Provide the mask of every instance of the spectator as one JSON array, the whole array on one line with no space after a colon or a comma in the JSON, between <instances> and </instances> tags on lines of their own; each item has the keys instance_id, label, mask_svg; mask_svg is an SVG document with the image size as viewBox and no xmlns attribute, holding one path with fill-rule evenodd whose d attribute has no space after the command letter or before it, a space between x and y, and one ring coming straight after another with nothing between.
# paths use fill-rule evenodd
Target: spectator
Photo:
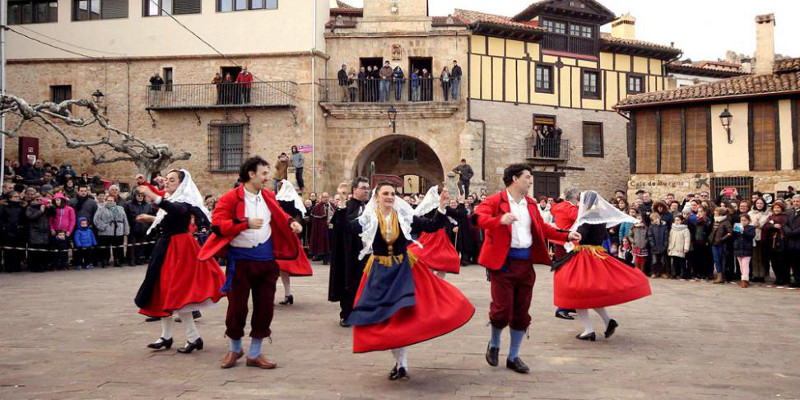
<instances>
[{"instance_id":1,"label":"spectator","mask_svg":"<svg viewBox=\"0 0 800 400\"><path fill-rule=\"evenodd\" d=\"M772 215L767 219L766 228L762 228L762 236L764 232L763 229L766 229L767 233L768 247L770 245L769 256L775 276L775 286L782 286L790 284L789 279L787 265L787 255L785 243L785 235L783 229L787 219L784 202L780 201L776 201L772 206Z\"/></svg>"},{"instance_id":2,"label":"spectator","mask_svg":"<svg viewBox=\"0 0 800 400\"><path fill-rule=\"evenodd\" d=\"M10 195L14 192L14 184L11 182L7 181L3 183L2 190L2 196L0 197L0 201L6 201L10 199Z\"/></svg>"},{"instance_id":3,"label":"spectator","mask_svg":"<svg viewBox=\"0 0 800 400\"><path fill-rule=\"evenodd\" d=\"M33 166L29 167L26 171L23 183L30 186L41 186L45 171L43 165L43 159L37 159Z\"/></svg>"},{"instance_id":4,"label":"spectator","mask_svg":"<svg viewBox=\"0 0 800 400\"><path fill-rule=\"evenodd\" d=\"M653 202L651 198L651 192L643 192L641 200L641 205L638 206L638 210L642 215L645 223L649 223L650 219L650 215L653 210Z\"/></svg>"},{"instance_id":5,"label":"spectator","mask_svg":"<svg viewBox=\"0 0 800 400\"><path fill-rule=\"evenodd\" d=\"M60 185L64 185L67 181L73 179L77 174L75 170L71 168L70 162L65 162L61 167L56 175L57 180Z\"/></svg>"},{"instance_id":6,"label":"spectator","mask_svg":"<svg viewBox=\"0 0 800 400\"><path fill-rule=\"evenodd\" d=\"M450 99L453 101L459 101L459 96L460 82L463 75L461 67L458 64L456 60L453 60L453 65L452 69L450 73L450 82L451 94Z\"/></svg>"},{"instance_id":7,"label":"spectator","mask_svg":"<svg viewBox=\"0 0 800 400\"><path fill-rule=\"evenodd\" d=\"M53 261L51 266L51 270L59 270L59 271L68 269L68 264L70 244L70 240L65 231L61 230L55 231L55 235L51 247L52 252L53 250L52 259Z\"/></svg>"},{"instance_id":8,"label":"spectator","mask_svg":"<svg viewBox=\"0 0 800 400\"><path fill-rule=\"evenodd\" d=\"M641 271L646 273L647 260L649 256L647 225L644 223L642 215L635 210L631 212L635 213L636 223L634 223L631 229L631 234L634 257L634 261L635 267Z\"/></svg>"},{"instance_id":9,"label":"spectator","mask_svg":"<svg viewBox=\"0 0 800 400\"><path fill-rule=\"evenodd\" d=\"M23 201L27 204L28 204L34 200L38 194L35 188L31 187L27 187L24 192Z\"/></svg>"},{"instance_id":10,"label":"spectator","mask_svg":"<svg viewBox=\"0 0 800 400\"><path fill-rule=\"evenodd\" d=\"M433 87L432 82L433 82L433 78L431 74L428 70L423 68L422 73L420 77L421 83L421 93L422 101L432 101L433 97L432 95L433 91Z\"/></svg>"},{"instance_id":11,"label":"spectator","mask_svg":"<svg viewBox=\"0 0 800 400\"><path fill-rule=\"evenodd\" d=\"M28 231L27 243L30 250L28 252L28 266L31 272L44 272L51 262L51 254L49 253L50 235L50 227L47 216L47 208L50 207L50 200L44 197L38 195L28 205L26 209L25 216L27 221Z\"/></svg>"},{"instance_id":12,"label":"spectator","mask_svg":"<svg viewBox=\"0 0 800 400\"><path fill-rule=\"evenodd\" d=\"M653 212L650 216L650 225L647 232L648 242L651 254L652 261L651 268L651 278L657 278L659 277L668 278L669 274L667 270L666 255L669 244L669 235L670 231L668 226L661 218L660 214Z\"/></svg>"},{"instance_id":13,"label":"spectator","mask_svg":"<svg viewBox=\"0 0 800 400\"><path fill-rule=\"evenodd\" d=\"M389 97L390 85L393 73L391 66L389 61L386 61L384 66L380 70L379 74L380 80L380 102L389 102Z\"/></svg>"},{"instance_id":14,"label":"spectator","mask_svg":"<svg viewBox=\"0 0 800 400\"><path fill-rule=\"evenodd\" d=\"M76 224L76 217L74 209L68 205L69 200L61 193L59 193L54 196L52 209L48 218L50 234L54 237L57 231L64 231L68 237L71 236Z\"/></svg>"},{"instance_id":15,"label":"spectator","mask_svg":"<svg viewBox=\"0 0 800 400\"><path fill-rule=\"evenodd\" d=\"M337 75L339 87L340 87L341 99L342 102L347 102L349 95L348 91L349 83L349 79L346 64L342 64L341 69L338 71Z\"/></svg>"},{"instance_id":16,"label":"spectator","mask_svg":"<svg viewBox=\"0 0 800 400\"><path fill-rule=\"evenodd\" d=\"M411 89L411 101L416 102L420 101L420 87L421 85L419 71L418 69L414 69L411 75L411 83L410 81Z\"/></svg>"},{"instance_id":17,"label":"spectator","mask_svg":"<svg viewBox=\"0 0 800 400\"><path fill-rule=\"evenodd\" d=\"M16 174L16 168L13 167L12 164L11 160L7 159L4 159L4 173L3 180L9 179L13 179Z\"/></svg>"},{"instance_id":18,"label":"spectator","mask_svg":"<svg viewBox=\"0 0 800 400\"><path fill-rule=\"evenodd\" d=\"M241 101L245 104L251 103L251 87L255 77L251 74L245 65L236 80L236 84L237 83L241 92L242 99Z\"/></svg>"},{"instance_id":19,"label":"spectator","mask_svg":"<svg viewBox=\"0 0 800 400\"><path fill-rule=\"evenodd\" d=\"M356 102L358 93L359 82L359 78L354 68L350 68L348 75L348 90L350 97L350 102Z\"/></svg>"},{"instance_id":20,"label":"spectator","mask_svg":"<svg viewBox=\"0 0 800 400\"><path fill-rule=\"evenodd\" d=\"M76 194L76 190L75 181L72 179L68 179L62 187L62 189L65 195L68 199L74 198Z\"/></svg>"},{"instance_id":21,"label":"spectator","mask_svg":"<svg viewBox=\"0 0 800 400\"><path fill-rule=\"evenodd\" d=\"M361 102L368 101L367 90L367 80L368 76L365 67L361 66L358 75L358 84L359 98Z\"/></svg>"},{"instance_id":22,"label":"spectator","mask_svg":"<svg viewBox=\"0 0 800 400\"><path fill-rule=\"evenodd\" d=\"M714 224L710 234L709 241L711 242L715 268L715 278L713 283L724 283L724 271L725 243L732 237L732 227L727 215L728 213L727 209L723 207L718 207L714 213Z\"/></svg>"},{"instance_id":23,"label":"spectator","mask_svg":"<svg viewBox=\"0 0 800 400\"><path fill-rule=\"evenodd\" d=\"M79 185L76 197L70 200L69 204L74 210L77 218L83 217L88 219L89 221L93 221L96 212L98 207L96 202L89 194L89 185Z\"/></svg>"},{"instance_id":24,"label":"spectator","mask_svg":"<svg viewBox=\"0 0 800 400\"><path fill-rule=\"evenodd\" d=\"M309 195L309 199L312 203L312 207L307 209L311 210L316 206L317 202L317 195L315 192L311 192Z\"/></svg>"},{"instance_id":25,"label":"spectator","mask_svg":"<svg viewBox=\"0 0 800 400\"><path fill-rule=\"evenodd\" d=\"M673 279L686 279L686 256L690 249L691 245L691 237L690 232L687 226L683 224L683 215L676 215L669 236L669 242L668 255L670 259L671 271L671 275Z\"/></svg>"},{"instance_id":26,"label":"spectator","mask_svg":"<svg viewBox=\"0 0 800 400\"><path fill-rule=\"evenodd\" d=\"M699 207L696 215L690 215L689 221L690 221L689 227L692 238L693 249L690 253L689 262L689 266L692 270L693 277L703 279L709 279L712 275L712 271L710 267L713 263L713 257L709 239L713 227L713 223L708 217L708 210L703 207ZM696 204L701 203L698 199Z\"/></svg>"},{"instance_id":27,"label":"spectator","mask_svg":"<svg viewBox=\"0 0 800 400\"><path fill-rule=\"evenodd\" d=\"M769 250L768 241L766 238L766 224L771 214L763 198L757 197L753 202L753 206L748 215L750 216L752 225L755 229L755 245L753 255L751 262L752 277L751 282L765 282L765 278L769 276Z\"/></svg>"},{"instance_id":28,"label":"spectator","mask_svg":"<svg viewBox=\"0 0 800 400\"><path fill-rule=\"evenodd\" d=\"M126 203L126 200L121 197L120 193L120 189L118 185L114 184L110 185L108 189L108 193L110 196L114 196L116 200L116 204L121 207L124 207Z\"/></svg>"},{"instance_id":29,"label":"spectator","mask_svg":"<svg viewBox=\"0 0 800 400\"><path fill-rule=\"evenodd\" d=\"M623 239L631 236L631 231L633 227L633 222L622 222L618 227L618 242L622 243ZM634 218L636 218L637 212L634 208L627 208L625 212ZM631 241L631 251L633 246L632 239Z\"/></svg>"},{"instance_id":30,"label":"spectator","mask_svg":"<svg viewBox=\"0 0 800 400\"><path fill-rule=\"evenodd\" d=\"M392 78L394 82L395 100L399 102L402 97L402 93L405 80L405 76L403 70L398 64L393 71Z\"/></svg>"},{"instance_id":31,"label":"spectator","mask_svg":"<svg viewBox=\"0 0 800 400\"><path fill-rule=\"evenodd\" d=\"M216 205L217 200L215 199L213 195L206 195L204 199L204 204L208 211L213 211Z\"/></svg>"},{"instance_id":32,"label":"spectator","mask_svg":"<svg viewBox=\"0 0 800 400\"><path fill-rule=\"evenodd\" d=\"M150 81L150 87L152 91L160 91L161 87L164 83L164 81L160 76L158 72L157 72L150 78L149 83Z\"/></svg>"},{"instance_id":33,"label":"spectator","mask_svg":"<svg viewBox=\"0 0 800 400\"><path fill-rule=\"evenodd\" d=\"M78 226L74 233L75 251L73 263L79 271L81 268L92 269L93 257L95 251L94 247L97 246L97 240L90 226L88 219L84 217L78 217Z\"/></svg>"},{"instance_id":34,"label":"spectator","mask_svg":"<svg viewBox=\"0 0 800 400\"><path fill-rule=\"evenodd\" d=\"M236 89L237 84L235 82L230 73L226 73L222 84L223 88L223 104L233 104L237 102L238 96L238 92Z\"/></svg>"},{"instance_id":35,"label":"spectator","mask_svg":"<svg viewBox=\"0 0 800 400\"><path fill-rule=\"evenodd\" d=\"M551 213L551 206L547 202L547 196L540 196L538 200L539 211L545 224L553 224L553 217Z\"/></svg>"},{"instance_id":36,"label":"spectator","mask_svg":"<svg viewBox=\"0 0 800 400\"><path fill-rule=\"evenodd\" d=\"M91 181L87 173L83 173L76 181L76 186L86 185L90 185Z\"/></svg>"},{"instance_id":37,"label":"spectator","mask_svg":"<svg viewBox=\"0 0 800 400\"><path fill-rule=\"evenodd\" d=\"M320 202L314 207L311 213L311 219L312 227L310 237L310 243L309 247L314 261L322 260L324 265L327 265L330 260L330 242L329 237L331 226L331 222L336 207L330 201L329 193L324 192L321 196Z\"/></svg>"},{"instance_id":38,"label":"spectator","mask_svg":"<svg viewBox=\"0 0 800 400\"><path fill-rule=\"evenodd\" d=\"M442 71L440 77L440 81L442 88L444 101L448 101L449 94L450 90L450 73L447 66L445 66Z\"/></svg>"},{"instance_id":39,"label":"spectator","mask_svg":"<svg viewBox=\"0 0 800 400\"><path fill-rule=\"evenodd\" d=\"M745 213L740 215L740 221L733 227L733 245L734 253L739 263L741 271L740 287L745 288L749 286L749 276L750 270L749 266L753 253L754 248L753 244L756 232L756 228L750 225L751 220L749 215Z\"/></svg>"},{"instance_id":40,"label":"spectator","mask_svg":"<svg viewBox=\"0 0 800 400\"><path fill-rule=\"evenodd\" d=\"M126 203L124 209L130 229L130 233L128 236L128 261L130 266L145 264L149 254L145 250L149 247L144 244L147 240L147 231L151 224L150 222L138 221L137 218L140 215L156 215L155 207L151 204L145 201L145 197L142 193L135 189L131 200Z\"/></svg>"},{"instance_id":41,"label":"spectator","mask_svg":"<svg viewBox=\"0 0 800 400\"><path fill-rule=\"evenodd\" d=\"M788 192L784 195L784 199L787 200L791 200L796 193L796 189L792 186L788 186L787 191Z\"/></svg>"},{"instance_id":42,"label":"spectator","mask_svg":"<svg viewBox=\"0 0 800 400\"><path fill-rule=\"evenodd\" d=\"M633 247L631 243L631 238L626 236L627 237L623 237L620 246L618 247L617 258L622 260L629 264L633 265L634 263Z\"/></svg>"},{"instance_id":43,"label":"spectator","mask_svg":"<svg viewBox=\"0 0 800 400\"><path fill-rule=\"evenodd\" d=\"M666 225L668 230L670 231L673 220L673 215L670 211L669 207L665 203L661 201L656 201L658 202L653 202L652 209L652 213L657 213L660 215L661 219Z\"/></svg>"},{"instance_id":44,"label":"spectator","mask_svg":"<svg viewBox=\"0 0 800 400\"><path fill-rule=\"evenodd\" d=\"M278 158L275 168L275 172L273 178L273 189L276 194L279 186L278 185L282 180L287 179L288 173L288 169L289 161L288 157L285 153L281 153Z\"/></svg>"},{"instance_id":45,"label":"spectator","mask_svg":"<svg viewBox=\"0 0 800 400\"><path fill-rule=\"evenodd\" d=\"M786 273L785 276L787 284L789 280L788 267L791 267L794 278L794 283L790 283L790 287L800 287L800 195L796 194L791 198L791 208L787 215L786 221L783 229L786 239L786 246L788 253L788 264L785 268Z\"/></svg>"},{"instance_id":46,"label":"spectator","mask_svg":"<svg viewBox=\"0 0 800 400\"><path fill-rule=\"evenodd\" d=\"M103 208L99 207L94 217L94 224L98 231L99 242L100 246L113 246L109 250L104 249L99 253L103 255L100 262L101 267L104 268L110 256L115 267L120 267L124 257L123 241L125 236L129 235L130 229L124 209L116 204L116 197L107 194Z\"/></svg>"},{"instance_id":47,"label":"spectator","mask_svg":"<svg viewBox=\"0 0 800 400\"><path fill-rule=\"evenodd\" d=\"M217 72L211 82L215 87L216 91L216 104L219 105L224 104L224 93L223 84L224 80L221 74Z\"/></svg>"},{"instance_id":48,"label":"spectator","mask_svg":"<svg viewBox=\"0 0 800 400\"><path fill-rule=\"evenodd\" d=\"M295 175L300 194L303 192L304 188L303 172L304 168L304 157L302 153L298 151L298 146L291 146L291 163L295 170Z\"/></svg>"},{"instance_id":49,"label":"spectator","mask_svg":"<svg viewBox=\"0 0 800 400\"><path fill-rule=\"evenodd\" d=\"M92 193L98 194L100 193L104 193L105 191L105 184L103 180L99 174L95 173L91 179L90 186Z\"/></svg>"},{"instance_id":50,"label":"spectator","mask_svg":"<svg viewBox=\"0 0 800 400\"><path fill-rule=\"evenodd\" d=\"M15 247L25 247L26 234L27 229L25 215L25 210L27 203L22 201L20 194L14 191L9 194L7 201L0 203L0 237L4 246ZM12 249L7 249L3 251L4 272L19 272L21 269L21 264L24 254L24 250Z\"/></svg>"},{"instance_id":51,"label":"spectator","mask_svg":"<svg viewBox=\"0 0 800 400\"><path fill-rule=\"evenodd\" d=\"M469 189L470 181L474 174L472 168L467 164L466 159L461 159L460 164L456 167L452 171L458 175L458 181L457 185L459 190L459 193L464 196L469 196Z\"/></svg>"}]
</instances>

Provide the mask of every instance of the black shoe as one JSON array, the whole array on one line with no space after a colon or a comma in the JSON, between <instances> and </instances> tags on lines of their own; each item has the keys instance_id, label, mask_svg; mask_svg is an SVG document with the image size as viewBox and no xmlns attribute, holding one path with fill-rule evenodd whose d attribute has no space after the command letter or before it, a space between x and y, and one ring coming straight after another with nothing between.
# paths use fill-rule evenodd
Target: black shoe
<instances>
[{"instance_id":1,"label":"black shoe","mask_svg":"<svg viewBox=\"0 0 800 400\"><path fill-rule=\"evenodd\" d=\"M200 311L198 310L196 310L192 312L193 319L197 320L198 319L202 317L202 315Z\"/></svg>"},{"instance_id":2,"label":"black shoe","mask_svg":"<svg viewBox=\"0 0 800 400\"><path fill-rule=\"evenodd\" d=\"M115 261L114 260L113 266L116 267L122 267L122 266L119 262Z\"/></svg>"},{"instance_id":3,"label":"black shoe","mask_svg":"<svg viewBox=\"0 0 800 400\"><path fill-rule=\"evenodd\" d=\"M176 350L180 353L187 354L188 354L195 350L202 350L203 348L203 342L202 338L198 338L195 342L187 342L186 346L183 347Z\"/></svg>"},{"instance_id":4,"label":"black shoe","mask_svg":"<svg viewBox=\"0 0 800 400\"><path fill-rule=\"evenodd\" d=\"M347 323L346 319L342 318L340 318L340 320L339 325L344 328L347 328L351 326L349 323Z\"/></svg>"},{"instance_id":5,"label":"black shoe","mask_svg":"<svg viewBox=\"0 0 800 400\"><path fill-rule=\"evenodd\" d=\"M590 334L584 335L580 334L576 336L577 339L587 341L592 341L592 342L596 341L596 336L595 332L591 332Z\"/></svg>"},{"instance_id":6,"label":"black shoe","mask_svg":"<svg viewBox=\"0 0 800 400\"><path fill-rule=\"evenodd\" d=\"M574 320L574 317L570 315L569 314L567 310L559 310L555 312L555 317L558 318L568 320Z\"/></svg>"},{"instance_id":7,"label":"black shoe","mask_svg":"<svg viewBox=\"0 0 800 400\"><path fill-rule=\"evenodd\" d=\"M148 317L144 320L147 322L153 322L158 321L162 318L158 317Z\"/></svg>"},{"instance_id":8,"label":"black shoe","mask_svg":"<svg viewBox=\"0 0 800 400\"><path fill-rule=\"evenodd\" d=\"M397 364L396 364L389 373L388 375L388 379L393 381L398 379L399 377L398 367Z\"/></svg>"},{"instance_id":9,"label":"black shoe","mask_svg":"<svg viewBox=\"0 0 800 400\"><path fill-rule=\"evenodd\" d=\"M148 348L159 350L163 348L170 349L173 344L173 338L167 339L166 339L162 337L160 342L158 341L147 345Z\"/></svg>"},{"instance_id":10,"label":"black shoe","mask_svg":"<svg viewBox=\"0 0 800 400\"><path fill-rule=\"evenodd\" d=\"M530 369L529 368L519 357L516 357L513 361L507 360L506 361L506 367L515 371L515 372L522 373L528 373Z\"/></svg>"},{"instance_id":11,"label":"black shoe","mask_svg":"<svg viewBox=\"0 0 800 400\"><path fill-rule=\"evenodd\" d=\"M280 305L289 305L293 304L293 295L290 295L285 297L284 301L279 302Z\"/></svg>"},{"instance_id":12,"label":"black shoe","mask_svg":"<svg viewBox=\"0 0 800 400\"><path fill-rule=\"evenodd\" d=\"M615 333L615 329L619 326L617 322L613 319L611 319L604 334L606 339L610 337Z\"/></svg>"},{"instance_id":13,"label":"black shoe","mask_svg":"<svg viewBox=\"0 0 800 400\"><path fill-rule=\"evenodd\" d=\"M410 379L410 377L408 373L407 372L406 368L402 367L401 367L399 368L398 369L398 379L401 381L406 381Z\"/></svg>"},{"instance_id":14,"label":"black shoe","mask_svg":"<svg viewBox=\"0 0 800 400\"><path fill-rule=\"evenodd\" d=\"M497 348L491 347L491 343L490 342L487 346L486 355L485 355L487 363L491 366L495 367L498 366L499 348Z\"/></svg>"}]
</instances>

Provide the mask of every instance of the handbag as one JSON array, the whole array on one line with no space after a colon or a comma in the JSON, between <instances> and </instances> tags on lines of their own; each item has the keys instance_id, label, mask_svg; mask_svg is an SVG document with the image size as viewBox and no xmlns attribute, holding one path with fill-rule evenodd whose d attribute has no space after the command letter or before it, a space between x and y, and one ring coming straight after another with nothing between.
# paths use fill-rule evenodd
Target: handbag
<instances>
[{"instance_id":1,"label":"handbag","mask_svg":"<svg viewBox=\"0 0 800 400\"><path fill-rule=\"evenodd\" d=\"M772 246L772 250L776 252L783 252L785 249L785 238L782 232L778 234L777 234L773 237Z\"/></svg>"}]
</instances>

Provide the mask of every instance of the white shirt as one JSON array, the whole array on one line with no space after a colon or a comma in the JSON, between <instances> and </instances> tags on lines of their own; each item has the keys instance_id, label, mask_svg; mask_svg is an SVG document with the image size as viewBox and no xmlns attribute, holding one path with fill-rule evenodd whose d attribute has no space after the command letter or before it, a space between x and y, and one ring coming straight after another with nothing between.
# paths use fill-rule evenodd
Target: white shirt
<instances>
[{"instance_id":1,"label":"white shirt","mask_svg":"<svg viewBox=\"0 0 800 400\"><path fill-rule=\"evenodd\" d=\"M525 249L532 245L531 223L532 223L528 208L526 199L523 195L520 202L515 202L509 191L507 189L507 194L511 212L517 219L511 226L512 235L511 244L511 248Z\"/></svg>"},{"instance_id":2,"label":"white shirt","mask_svg":"<svg viewBox=\"0 0 800 400\"><path fill-rule=\"evenodd\" d=\"M248 228L240 233L231 241L230 245L234 247L245 248L253 248L267 241L271 236L271 228L270 224L271 218L271 214L263 197L261 192L253 194L244 188L245 206L245 218L261 218L265 221L260 229L252 229Z\"/></svg>"}]
</instances>

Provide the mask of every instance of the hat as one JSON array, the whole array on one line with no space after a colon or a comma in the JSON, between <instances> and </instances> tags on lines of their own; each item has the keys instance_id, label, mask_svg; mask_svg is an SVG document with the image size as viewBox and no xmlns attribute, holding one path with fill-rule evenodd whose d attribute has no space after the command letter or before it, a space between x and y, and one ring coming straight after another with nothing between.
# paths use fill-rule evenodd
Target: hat
<instances>
[{"instance_id":1,"label":"hat","mask_svg":"<svg viewBox=\"0 0 800 400\"><path fill-rule=\"evenodd\" d=\"M53 186L49 184L45 184L41 186L41 192L49 192L53 190Z\"/></svg>"},{"instance_id":2,"label":"hat","mask_svg":"<svg viewBox=\"0 0 800 400\"><path fill-rule=\"evenodd\" d=\"M54 197L54 199L61 199L68 200L66 196L61 192L58 192Z\"/></svg>"}]
</instances>

